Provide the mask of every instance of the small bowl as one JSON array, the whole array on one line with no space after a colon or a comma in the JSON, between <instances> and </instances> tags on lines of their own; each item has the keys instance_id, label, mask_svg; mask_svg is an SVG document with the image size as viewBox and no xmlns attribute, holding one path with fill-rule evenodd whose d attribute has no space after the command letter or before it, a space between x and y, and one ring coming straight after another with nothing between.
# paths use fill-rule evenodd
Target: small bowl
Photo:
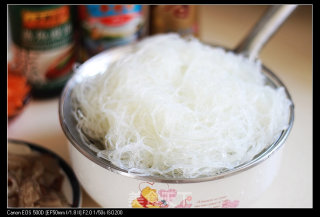
<instances>
[{"instance_id":1,"label":"small bowl","mask_svg":"<svg viewBox=\"0 0 320 217\"><path fill-rule=\"evenodd\" d=\"M13 73L12 70L11 68L10 70L10 66L8 63L8 78L7 76L8 82L7 92L8 91L7 101L8 105L8 112L7 117L8 115L8 121L10 122L13 120L22 113L23 110L26 106L31 100L31 86L28 82L25 76ZM21 101L21 105L16 105L16 102L9 101L9 92L14 96L13 99L16 100L17 94L16 89L12 87L10 88L9 89L10 82L14 81L10 79L24 79L20 81L24 83L22 84L21 82L20 87L25 89L23 90L27 92L24 93L24 95L17 95L19 96ZM14 113L9 114L9 108L10 106L14 106L15 108Z\"/></svg>"},{"instance_id":2,"label":"small bowl","mask_svg":"<svg viewBox=\"0 0 320 217\"><path fill-rule=\"evenodd\" d=\"M80 185L76 176L73 171L67 163L59 156L53 152L43 147L28 142L12 139L8 139L8 146L12 144L13 145L21 145L21 151L25 151L22 148L32 149L30 150L36 152L43 154L47 154L57 160L59 165L61 169L61 172L64 178L62 185L62 189L61 190L71 207L76 208L77 208L81 207L82 201L82 197ZM27 147L22 147L25 146Z\"/></svg>"},{"instance_id":3,"label":"small bowl","mask_svg":"<svg viewBox=\"0 0 320 217\"><path fill-rule=\"evenodd\" d=\"M30 91L25 97L23 100L23 103L21 107L17 109L17 111L14 115L10 116L8 116L8 123L10 123L14 121L23 111L28 104L29 104L32 99L32 96Z\"/></svg>"}]
</instances>

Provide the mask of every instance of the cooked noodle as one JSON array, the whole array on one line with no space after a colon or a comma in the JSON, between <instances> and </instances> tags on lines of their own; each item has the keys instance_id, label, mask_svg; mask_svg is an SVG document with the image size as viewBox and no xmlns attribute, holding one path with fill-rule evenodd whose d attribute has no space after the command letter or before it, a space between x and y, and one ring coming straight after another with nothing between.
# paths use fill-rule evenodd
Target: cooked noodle
<instances>
[{"instance_id":1,"label":"cooked noodle","mask_svg":"<svg viewBox=\"0 0 320 217\"><path fill-rule=\"evenodd\" d=\"M105 73L98 74L77 85L73 92L73 99L75 103L75 110L80 109L83 115L78 121L78 127L89 137L104 143L106 148L100 153L108 160L120 168L145 175L158 175L168 177L181 177L188 178L212 175L224 169L232 168L251 159L274 141L283 130L287 128L290 102L287 98L283 87L275 89L265 84L265 78L261 71L261 66L259 62L251 62L243 56L205 45L194 38L186 40L175 34L165 34L147 38L133 46L133 50L110 65Z\"/></svg>"}]
</instances>

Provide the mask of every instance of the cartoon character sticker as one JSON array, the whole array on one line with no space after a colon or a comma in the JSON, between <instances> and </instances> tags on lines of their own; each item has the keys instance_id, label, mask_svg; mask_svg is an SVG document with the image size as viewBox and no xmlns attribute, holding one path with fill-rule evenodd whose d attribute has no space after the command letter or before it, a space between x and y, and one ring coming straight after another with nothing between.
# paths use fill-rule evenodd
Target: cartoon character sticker
<instances>
[{"instance_id":1,"label":"cartoon character sticker","mask_svg":"<svg viewBox=\"0 0 320 217\"><path fill-rule=\"evenodd\" d=\"M230 200L227 195L220 196L206 199L193 201L194 199L191 192L181 192L176 189L171 187L167 184L150 182L141 182L138 187L139 191L137 192L131 192L129 195L129 206L133 208L185 208L196 207L227 208L235 208L239 206L240 202L239 200Z\"/></svg>"},{"instance_id":2,"label":"cartoon character sticker","mask_svg":"<svg viewBox=\"0 0 320 217\"><path fill-rule=\"evenodd\" d=\"M170 207L175 208L188 208L192 206L192 197L190 192L179 192L175 189L171 188L170 189L168 184L164 184L159 186L154 183L146 182L142 182L139 186L140 191L137 197L131 201L131 208L166 208ZM158 191L157 188L161 188Z\"/></svg>"},{"instance_id":3,"label":"cartoon character sticker","mask_svg":"<svg viewBox=\"0 0 320 217\"><path fill-rule=\"evenodd\" d=\"M159 201L158 195L156 191L156 189L153 189L149 187L145 187L141 192L141 196L134 200L133 200L131 204L133 208L153 208L168 207L168 205L165 200L163 200Z\"/></svg>"}]
</instances>

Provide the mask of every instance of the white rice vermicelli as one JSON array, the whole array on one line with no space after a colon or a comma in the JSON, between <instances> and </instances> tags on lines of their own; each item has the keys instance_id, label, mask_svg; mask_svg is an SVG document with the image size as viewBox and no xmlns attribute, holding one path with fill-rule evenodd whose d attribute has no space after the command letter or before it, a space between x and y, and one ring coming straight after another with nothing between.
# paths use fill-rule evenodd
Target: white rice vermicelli
<instances>
[{"instance_id":1,"label":"white rice vermicelli","mask_svg":"<svg viewBox=\"0 0 320 217\"><path fill-rule=\"evenodd\" d=\"M76 86L73 92L73 98L83 113L83 117L79 118L78 127L88 136L104 143L107 148L102 152L106 159L121 168L146 175L158 175L168 177L191 178L212 175L224 169L229 169L249 160L277 139L282 130L287 128L289 116L289 109L291 102L287 99L284 88L275 89L265 84L265 78L261 71L261 66L259 62L252 62L242 56L203 44L194 38L187 40L181 38L175 34L164 34L147 38L134 45L133 50L111 64L105 72L97 75Z\"/></svg>"}]
</instances>

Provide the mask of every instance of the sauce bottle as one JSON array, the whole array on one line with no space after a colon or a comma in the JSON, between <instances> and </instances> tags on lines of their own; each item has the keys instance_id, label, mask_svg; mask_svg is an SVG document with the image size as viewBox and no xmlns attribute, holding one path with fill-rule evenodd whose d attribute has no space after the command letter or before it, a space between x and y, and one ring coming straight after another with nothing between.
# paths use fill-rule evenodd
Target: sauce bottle
<instances>
[{"instance_id":1,"label":"sauce bottle","mask_svg":"<svg viewBox=\"0 0 320 217\"><path fill-rule=\"evenodd\" d=\"M104 50L114 47L131 43L136 41L146 35L147 28L146 21L147 23L148 6L136 5L80 5L78 8L78 13L80 18L81 40L82 45L80 62L82 62L94 55Z\"/></svg>"},{"instance_id":2,"label":"sauce bottle","mask_svg":"<svg viewBox=\"0 0 320 217\"><path fill-rule=\"evenodd\" d=\"M150 17L151 19L150 26L151 34L165 33L172 32L176 32L181 35L184 36L190 35L197 36L198 34L197 5L153 5L150 9L151 13Z\"/></svg>"},{"instance_id":3,"label":"sauce bottle","mask_svg":"<svg viewBox=\"0 0 320 217\"><path fill-rule=\"evenodd\" d=\"M72 73L73 65L76 59L74 31L72 16L72 10L71 6L65 5L9 5L9 11L10 23L12 38L12 59L11 64L12 70L24 74L32 87L32 92L33 96L44 97L54 96L60 93L66 82Z\"/></svg>"}]
</instances>

